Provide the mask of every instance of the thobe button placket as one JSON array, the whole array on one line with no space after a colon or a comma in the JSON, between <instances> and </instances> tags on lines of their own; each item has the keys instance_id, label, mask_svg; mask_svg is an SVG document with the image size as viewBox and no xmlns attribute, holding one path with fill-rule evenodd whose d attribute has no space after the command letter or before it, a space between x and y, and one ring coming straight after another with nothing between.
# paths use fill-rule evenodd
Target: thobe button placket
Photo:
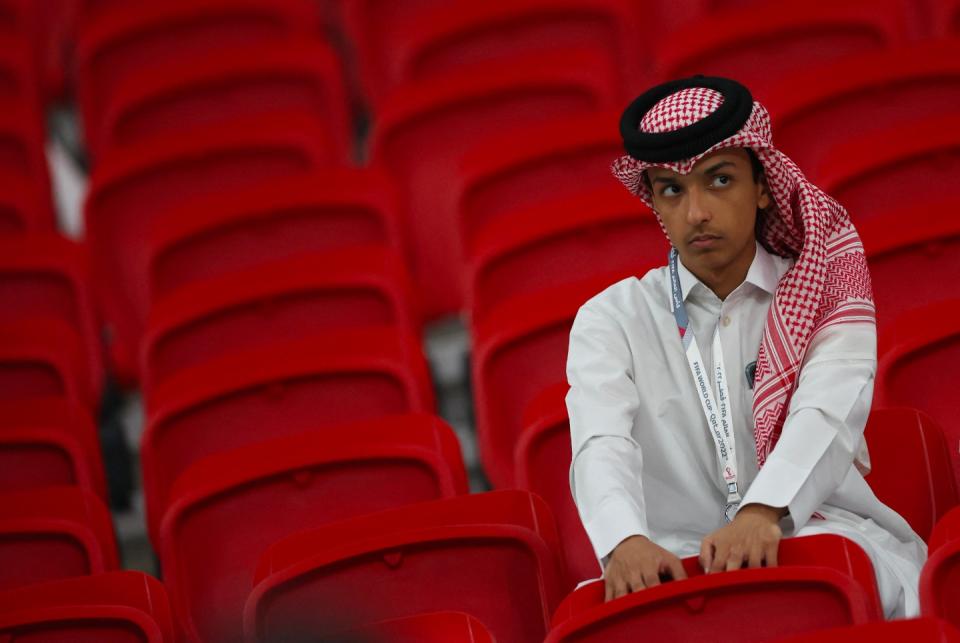
<instances>
[{"instance_id":1,"label":"thobe button placket","mask_svg":"<svg viewBox=\"0 0 960 643\"><path fill-rule=\"evenodd\" d=\"M722 325L725 327L729 327L731 323L731 319L730 316L723 316L722 320Z\"/></svg>"}]
</instances>

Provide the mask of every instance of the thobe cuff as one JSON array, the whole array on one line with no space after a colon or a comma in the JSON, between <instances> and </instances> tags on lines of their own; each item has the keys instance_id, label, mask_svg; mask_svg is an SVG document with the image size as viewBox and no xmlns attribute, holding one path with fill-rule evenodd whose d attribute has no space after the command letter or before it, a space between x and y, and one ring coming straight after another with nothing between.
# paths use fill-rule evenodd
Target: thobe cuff
<instances>
[{"instance_id":1,"label":"thobe cuff","mask_svg":"<svg viewBox=\"0 0 960 643\"><path fill-rule=\"evenodd\" d=\"M607 499L598 507L594 510L592 519L584 524L585 529L589 537L602 570L608 557L620 542L631 536L640 535L649 537L649 531L639 507L628 497L612 497Z\"/></svg>"}]
</instances>

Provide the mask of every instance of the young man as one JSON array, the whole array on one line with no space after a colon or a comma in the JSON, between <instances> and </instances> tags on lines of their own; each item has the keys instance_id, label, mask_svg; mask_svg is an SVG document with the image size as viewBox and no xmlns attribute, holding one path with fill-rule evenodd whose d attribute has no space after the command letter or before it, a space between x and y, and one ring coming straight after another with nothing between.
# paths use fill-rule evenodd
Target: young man
<instances>
[{"instance_id":1,"label":"young man","mask_svg":"<svg viewBox=\"0 0 960 643\"><path fill-rule=\"evenodd\" d=\"M876 362L876 327L870 282L861 244L845 210L810 182L791 161L772 146L768 114L745 87L727 79L696 77L655 86L631 104L620 123L628 155L614 162L614 174L656 212L672 247L667 266L615 284L583 305L571 330L567 375L571 387L567 398L572 440L571 488L582 519L603 568L607 600L660 583L660 576L684 577L679 558L696 554L707 572L775 564L780 538L832 532L856 540L872 558L886 615L912 615L918 612L917 582L926 546L901 517L878 500L862 478L870 463L862 436L871 403Z\"/></svg>"}]
</instances>

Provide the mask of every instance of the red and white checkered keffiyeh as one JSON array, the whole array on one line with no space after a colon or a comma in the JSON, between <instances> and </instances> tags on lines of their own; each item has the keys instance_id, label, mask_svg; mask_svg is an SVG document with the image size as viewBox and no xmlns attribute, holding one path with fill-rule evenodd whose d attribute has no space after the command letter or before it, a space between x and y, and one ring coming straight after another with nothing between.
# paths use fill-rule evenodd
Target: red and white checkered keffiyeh
<instances>
[{"instance_id":1,"label":"red and white checkered keffiyeh","mask_svg":"<svg viewBox=\"0 0 960 643\"><path fill-rule=\"evenodd\" d=\"M757 362L754 391L754 432L758 462L761 467L780 436L805 352L813 336L822 329L841 323L876 320L871 283L861 241L844 208L808 180L795 164L773 146L769 114L760 103L754 102L751 114L741 130L693 158L671 163L648 163L624 155L612 164L613 175L654 210L652 196L641 176L648 167L664 167L682 174L689 173L697 162L706 155L725 148L752 148L762 163L773 201L766 213L758 240L778 255L796 258L795 265L782 277L769 310ZM683 128L708 116L723 102L723 96L714 89L695 87L673 93L655 104L641 119L640 130L647 133L663 133Z\"/></svg>"}]
</instances>

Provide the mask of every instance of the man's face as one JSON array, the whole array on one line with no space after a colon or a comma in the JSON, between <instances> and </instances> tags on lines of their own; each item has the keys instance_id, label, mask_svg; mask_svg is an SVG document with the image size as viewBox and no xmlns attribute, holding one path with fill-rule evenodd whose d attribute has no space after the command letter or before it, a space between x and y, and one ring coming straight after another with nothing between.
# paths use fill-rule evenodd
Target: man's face
<instances>
[{"instance_id":1,"label":"man's face","mask_svg":"<svg viewBox=\"0 0 960 643\"><path fill-rule=\"evenodd\" d=\"M665 168L651 168L647 170L655 207L660 214L672 244L677 250L685 266L695 273L702 270L719 275L732 265L738 266L745 260L752 260L755 241L755 227L757 208L766 208L771 203L764 179L755 180L749 156L743 148L731 148L718 151L701 159L689 174L682 175Z\"/></svg>"}]
</instances>

